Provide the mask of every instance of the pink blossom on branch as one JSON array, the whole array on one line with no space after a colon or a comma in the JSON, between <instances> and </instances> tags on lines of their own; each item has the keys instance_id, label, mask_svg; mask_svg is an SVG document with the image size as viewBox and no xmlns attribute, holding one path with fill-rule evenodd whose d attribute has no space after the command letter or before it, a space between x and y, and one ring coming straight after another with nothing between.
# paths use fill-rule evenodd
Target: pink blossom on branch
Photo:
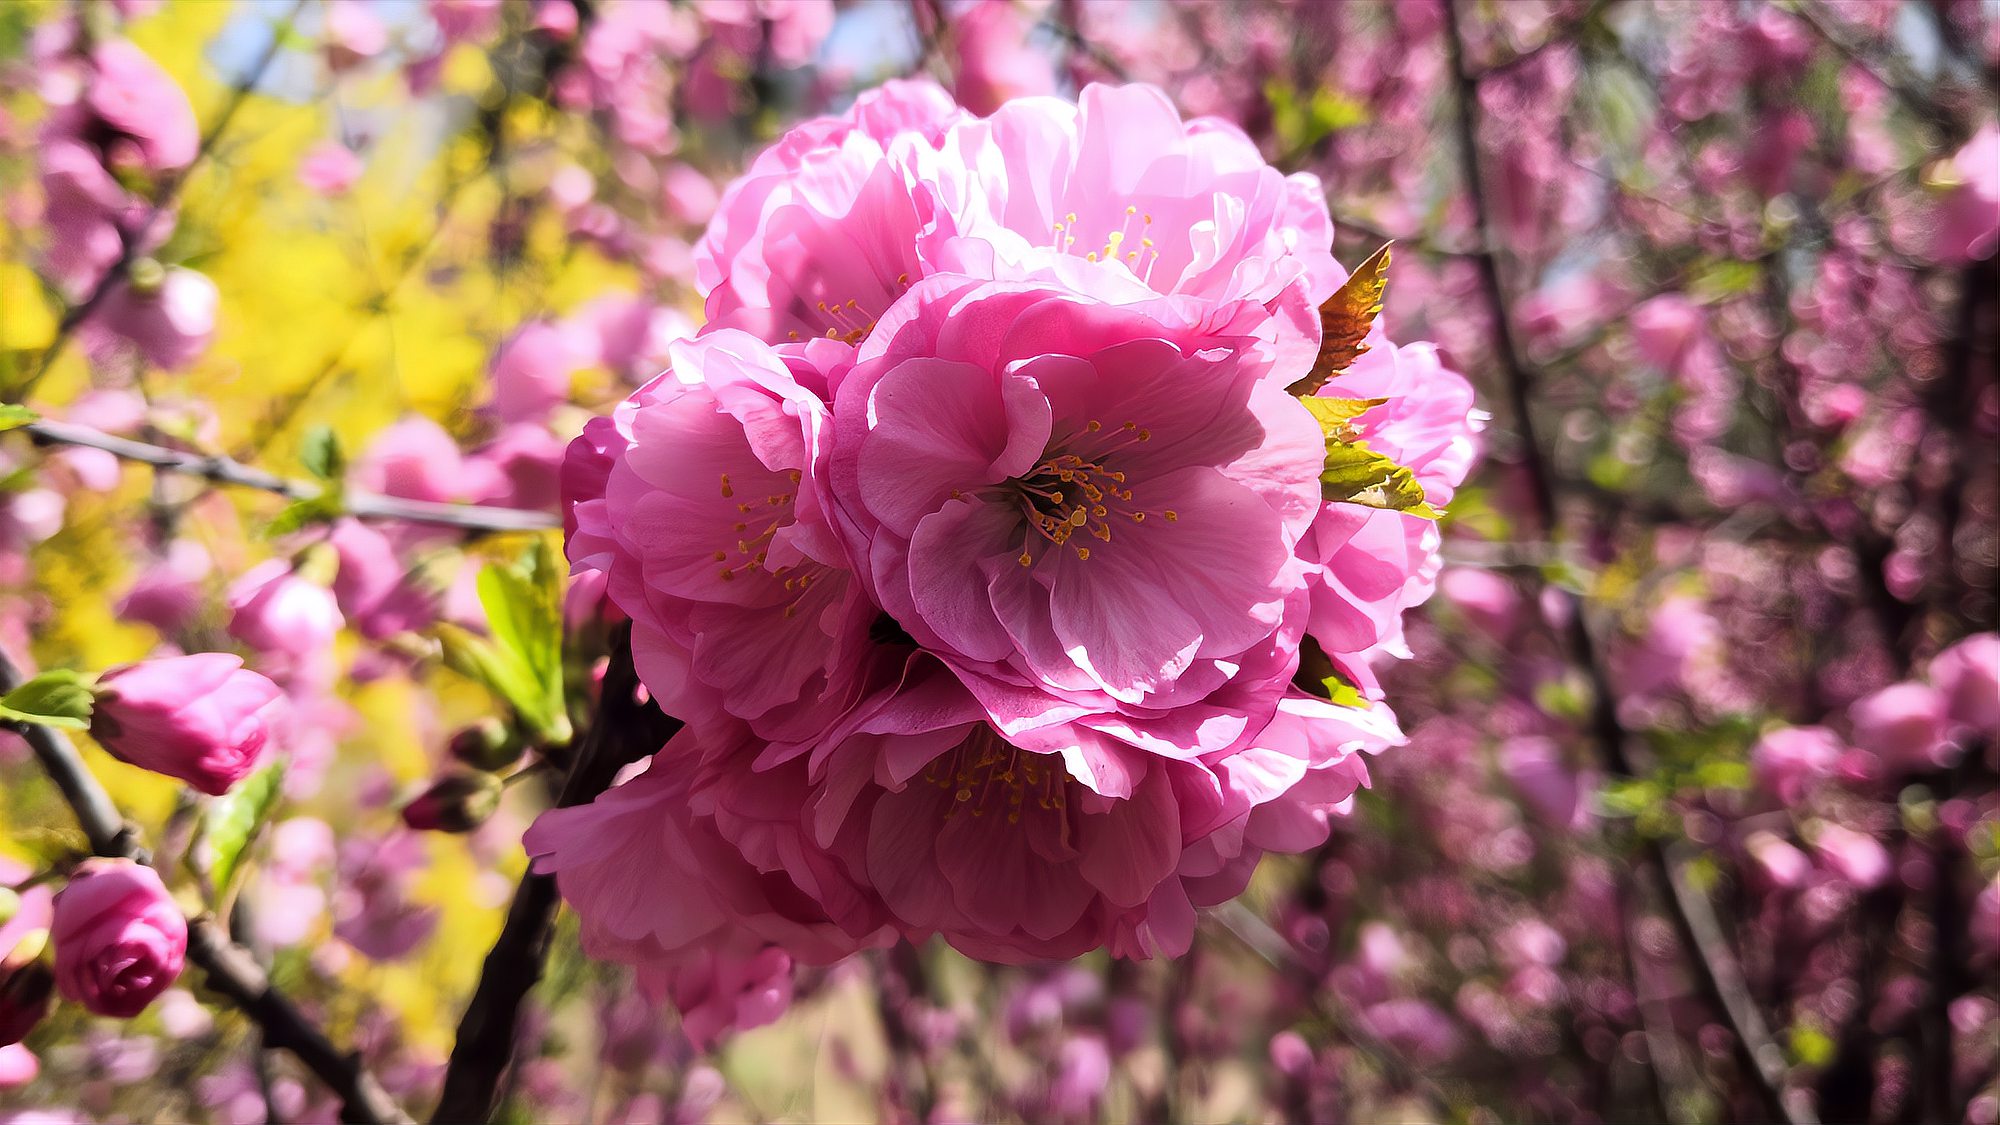
<instances>
[{"instance_id":1,"label":"pink blossom on branch","mask_svg":"<svg viewBox=\"0 0 2000 1125\"><path fill-rule=\"evenodd\" d=\"M284 708L282 692L268 678L242 667L242 659L222 652L156 659L114 669L99 677L91 733L114 756L134 765L185 781L205 793L223 794L256 768L271 738L271 725Z\"/></svg>"},{"instance_id":2,"label":"pink blossom on branch","mask_svg":"<svg viewBox=\"0 0 2000 1125\"><path fill-rule=\"evenodd\" d=\"M123 859L91 859L81 865L54 899L51 938L55 951L55 976L61 994L95 1014L129 1019L139 1014L177 979L183 966L188 937L186 921L153 868Z\"/></svg>"},{"instance_id":3,"label":"pink blossom on branch","mask_svg":"<svg viewBox=\"0 0 2000 1125\"><path fill-rule=\"evenodd\" d=\"M669 346L670 369L584 429L562 470L568 554L579 583L631 618L633 659L648 692L687 726L639 775L588 805L545 813L525 843L580 915L588 952L637 966L643 984L680 1002L699 1032L768 1021L784 1003L776 951L813 965L892 939L939 935L972 957L1012 963L1108 949L1117 956L1178 955L1190 946L1196 911L1240 894L1263 853L1315 848L1369 777L1362 758L1403 740L1386 705L1337 705L1292 687L1307 629L1375 697L1372 660L1403 655L1400 613L1429 595L1438 566L1435 527L1416 516L1324 501L1322 425L1284 389L1306 374L1318 349L1318 308L1343 280L1317 180L1279 175L1233 126L1181 119L1157 89L1089 87L1079 107L1027 98L977 121L928 84L894 83L787 135L726 190L695 258L711 321L696 340ZM1399 348L1377 329L1373 350L1326 393L1370 400L1354 431L1412 471L1435 503L1447 502L1477 453L1470 387L1423 345ZM716 1009L713 991L726 976L763 1000Z\"/></svg>"}]
</instances>

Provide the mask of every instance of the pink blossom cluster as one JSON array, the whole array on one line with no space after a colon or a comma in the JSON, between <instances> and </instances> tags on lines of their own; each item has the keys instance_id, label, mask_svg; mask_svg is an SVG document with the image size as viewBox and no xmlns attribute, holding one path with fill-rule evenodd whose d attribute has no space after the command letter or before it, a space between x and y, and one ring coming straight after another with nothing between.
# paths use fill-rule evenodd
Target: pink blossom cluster
<instances>
[{"instance_id":1,"label":"pink blossom cluster","mask_svg":"<svg viewBox=\"0 0 2000 1125\"><path fill-rule=\"evenodd\" d=\"M137 46L119 37L87 43L77 20L57 20L40 27L32 50L40 70L39 92L52 109L40 130L43 222L49 232L42 263L49 276L78 299L96 293L96 309L80 327L86 344L99 361L131 353L162 369L183 368L205 349L214 330L218 296L212 281L194 269L161 265L144 256L160 248L175 227L174 207L157 204L160 186L183 173L196 158L201 139L192 109L180 85Z\"/></svg>"},{"instance_id":2,"label":"pink blossom cluster","mask_svg":"<svg viewBox=\"0 0 2000 1125\"><path fill-rule=\"evenodd\" d=\"M975 118L930 84L894 82L785 135L725 191L695 258L710 321L696 338L669 345L670 369L584 429L562 470L572 568L630 622L632 655L644 687L684 727L637 776L590 805L545 813L526 844L581 916L587 951L632 965L703 1028L756 1025L783 1010L793 962L821 964L897 938L939 935L970 956L1009 963L1105 949L1129 958L1184 953L1199 909L1238 895L1263 854L1312 848L1368 777L1361 757L1402 741L1373 665L1406 654L1400 617L1434 587L1439 538L1428 518L1322 498L1325 434L1287 387L1311 372L1321 336L1317 311L1347 276L1329 251L1333 227L1317 177L1279 174L1234 125L1180 115L1157 88L1088 86L1077 103L1022 97ZM1377 325L1368 351L1320 394L1359 400L1353 433L1414 472L1433 505L1448 501L1477 454L1470 387L1427 344L1394 345Z\"/></svg>"}]
</instances>

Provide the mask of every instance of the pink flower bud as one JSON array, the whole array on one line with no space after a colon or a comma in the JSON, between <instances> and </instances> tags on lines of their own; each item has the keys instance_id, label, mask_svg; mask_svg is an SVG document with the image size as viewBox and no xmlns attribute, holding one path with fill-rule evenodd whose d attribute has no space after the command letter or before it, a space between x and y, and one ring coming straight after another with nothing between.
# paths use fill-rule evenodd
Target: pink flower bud
<instances>
[{"instance_id":1,"label":"pink flower bud","mask_svg":"<svg viewBox=\"0 0 2000 1125\"><path fill-rule=\"evenodd\" d=\"M1853 729L1852 740L1858 748L1871 752L1893 769L1921 770L1943 765L1949 748L1944 696L1926 684L1907 682L1893 685L1856 701L1848 710Z\"/></svg>"},{"instance_id":2,"label":"pink flower bud","mask_svg":"<svg viewBox=\"0 0 2000 1125\"><path fill-rule=\"evenodd\" d=\"M55 980L61 994L95 1014L124 1018L135 1017L178 978L182 969L188 939L187 923L154 870L126 859L93 859L81 865L54 901Z\"/></svg>"},{"instance_id":3,"label":"pink flower bud","mask_svg":"<svg viewBox=\"0 0 2000 1125\"><path fill-rule=\"evenodd\" d=\"M1970 727L1987 736L2000 735L2000 634L1989 633L1969 637L1943 651L1931 662L1928 678L1944 699L1947 713L1952 720Z\"/></svg>"},{"instance_id":4,"label":"pink flower bud","mask_svg":"<svg viewBox=\"0 0 2000 1125\"><path fill-rule=\"evenodd\" d=\"M328 649L344 622L332 590L297 574L288 560L271 558L246 572L229 589L227 599L233 610L228 633L261 653L306 657Z\"/></svg>"},{"instance_id":5,"label":"pink flower bud","mask_svg":"<svg viewBox=\"0 0 2000 1125\"><path fill-rule=\"evenodd\" d=\"M91 733L108 752L133 765L182 780L205 793L218 795L226 792L255 768L283 695L264 675L243 668L240 657L222 653L204 653L148 661L115 669L100 677Z\"/></svg>"},{"instance_id":6,"label":"pink flower bud","mask_svg":"<svg viewBox=\"0 0 2000 1125\"><path fill-rule=\"evenodd\" d=\"M403 807L401 814L404 824L417 831L431 830L455 833L468 832L482 824L497 810L503 789L501 781L491 774L477 771L457 771L444 776Z\"/></svg>"},{"instance_id":7,"label":"pink flower bud","mask_svg":"<svg viewBox=\"0 0 2000 1125\"><path fill-rule=\"evenodd\" d=\"M116 283L82 328L89 350L102 361L132 348L152 365L169 371L184 368L204 353L214 334L219 298L215 283L199 272L178 267L165 268L144 259L132 266L130 278Z\"/></svg>"}]
</instances>

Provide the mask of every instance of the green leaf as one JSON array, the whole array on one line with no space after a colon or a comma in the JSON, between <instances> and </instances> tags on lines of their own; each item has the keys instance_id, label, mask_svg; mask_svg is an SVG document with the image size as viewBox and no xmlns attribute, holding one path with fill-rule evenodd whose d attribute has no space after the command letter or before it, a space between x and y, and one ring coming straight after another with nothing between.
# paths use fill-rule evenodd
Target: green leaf
<instances>
[{"instance_id":1,"label":"green leaf","mask_svg":"<svg viewBox=\"0 0 2000 1125\"><path fill-rule=\"evenodd\" d=\"M1308 96L1288 82L1274 79L1266 83L1265 94L1272 111L1273 133L1287 152L1301 153L1334 132L1365 123L1369 120L1369 109L1364 103L1324 85L1316 86Z\"/></svg>"},{"instance_id":2,"label":"green leaf","mask_svg":"<svg viewBox=\"0 0 2000 1125\"><path fill-rule=\"evenodd\" d=\"M295 501L280 511L265 528L264 533L267 538L278 538L314 524L331 523L344 515L344 505L337 491L331 491Z\"/></svg>"},{"instance_id":3,"label":"green leaf","mask_svg":"<svg viewBox=\"0 0 2000 1125\"><path fill-rule=\"evenodd\" d=\"M281 794L283 763L273 762L252 774L228 793L209 802L203 813L200 832L208 858L207 884L217 902L225 901L233 889L248 846L275 809Z\"/></svg>"},{"instance_id":4,"label":"green leaf","mask_svg":"<svg viewBox=\"0 0 2000 1125\"><path fill-rule=\"evenodd\" d=\"M19 428L38 420L40 416L35 411L18 404L0 404L0 432Z\"/></svg>"},{"instance_id":5,"label":"green leaf","mask_svg":"<svg viewBox=\"0 0 2000 1125\"><path fill-rule=\"evenodd\" d=\"M546 540L538 539L528 553L515 564L489 564L479 573L476 588L486 616L490 638L481 638L462 629L442 625L437 632L447 665L484 683L508 704L539 741L565 743L572 734L564 702L562 660L561 572Z\"/></svg>"},{"instance_id":6,"label":"green leaf","mask_svg":"<svg viewBox=\"0 0 2000 1125\"><path fill-rule=\"evenodd\" d=\"M77 672L65 669L57 669L38 675L0 698L0 719L34 723L71 730L88 729L95 698L89 680Z\"/></svg>"},{"instance_id":7,"label":"green leaf","mask_svg":"<svg viewBox=\"0 0 2000 1125\"><path fill-rule=\"evenodd\" d=\"M1309 636L1301 639L1299 665L1292 683L1301 690L1320 697L1339 706L1364 708L1369 704L1356 685L1344 675L1315 640Z\"/></svg>"},{"instance_id":8,"label":"green leaf","mask_svg":"<svg viewBox=\"0 0 2000 1125\"><path fill-rule=\"evenodd\" d=\"M1352 419L1384 401L1313 397L1299 399L1321 424L1325 440L1326 458L1320 478L1325 501L1352 503L1379 509L1400 511L1428 519L1440 519L1442 514L1428 503L1423 487L1410 469L1371 449L1355 434Z\"/></svg>"},{"instance_id":9,"label":"green leaf","mask_svg":"<svg viewBox=\"0 0 2000 1125\"><path fill-rule=\"evenodd\" d=\"M336 482L344 477L346 466L345 454L337 437L330 427L322 424L313 426L304 436L300 457L303 465L312 476L323 482Z\"/></svg>"}]
</instances>

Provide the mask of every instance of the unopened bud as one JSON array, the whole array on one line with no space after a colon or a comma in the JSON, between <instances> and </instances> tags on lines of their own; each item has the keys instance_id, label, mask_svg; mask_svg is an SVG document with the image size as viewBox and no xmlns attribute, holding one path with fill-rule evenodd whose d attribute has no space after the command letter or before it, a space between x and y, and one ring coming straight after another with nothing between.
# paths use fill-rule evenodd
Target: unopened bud
<instances>
[{"instance_id":1,"label":"unopened bud","mask_svg":"<svg viewBox=\"0 0 2000 1125\"><path fill-rule=\"evenodd\" d=\"M431 787L403 807L402 820L412 829L458 833L470 831L486 821L497 810L503 788L501 781L490 773L466 770L452 772L434 782Z\"/></svg>"},{"instance_id":2,"label":"unopened bud","mask_svg":"<svg viewBox=\"0 0 2000 1125\"><path fill-rule=\"evenodd\" d=\"M158 293L164 284L166 272L163 266L156 260L146 257L142 257L132 261L128 272L132 290L136 293L149 296Z\"/></svg>"},{"instance_id":3,"label":"unopened bud","mask_svg":"<svg viewBox=\"0 0 2000 1125\"><path fill-rule=\"evenodd\" d=\"M515 734L509 725L497 718L489 717L456 733L450 740L449 752L454 759L476 770L492 772L504 769L519 760L526 746Z\"/></svg>"},{"instance_id":4,"label":"unopened bud","mask_svg":"<svg viewBox=\"0 0 2000 1125\"><path fill-rule=\"evenodd\" d=\"M54 984L53 975L45 963L39 959L47 938L47 930L36 930L24 936L4 958L0 958L0 1047L17 1043L50 1011Z\"/></svg>"}]
</instances>

